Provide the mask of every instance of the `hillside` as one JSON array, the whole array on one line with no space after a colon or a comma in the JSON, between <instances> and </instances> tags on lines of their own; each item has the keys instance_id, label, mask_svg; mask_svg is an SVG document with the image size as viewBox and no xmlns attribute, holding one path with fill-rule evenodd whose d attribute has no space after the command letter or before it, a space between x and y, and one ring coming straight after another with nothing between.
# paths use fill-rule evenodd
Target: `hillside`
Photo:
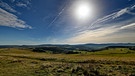
<instances>
[{"instance_id":1,"label":"hillside","mask_svg":"<svg viewBox=\"0 0 135 76\"><path fill-rule=\"evenodd\" d=\"M130 50L127 48L112 48L105 50L94 52L80 51L80 53L78 54L55 54L39 52L33 52L32 49L22 48L2 48L4 49L0 49L0 75L3 76L23 76L27 75L32 76L64 76L62 75L67 76L95 76L99 75L106 76L114 76L112 75L119 76L131 76L135 75L135 58L134 60L135 55L135 51L131 50Z\"/></svg>"}]
</instances>

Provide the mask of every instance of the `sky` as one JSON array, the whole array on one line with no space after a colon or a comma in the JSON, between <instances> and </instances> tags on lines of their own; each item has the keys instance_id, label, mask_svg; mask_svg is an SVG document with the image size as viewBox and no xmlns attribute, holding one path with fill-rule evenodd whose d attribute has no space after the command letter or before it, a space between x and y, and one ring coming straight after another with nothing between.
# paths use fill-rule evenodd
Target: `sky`
<instances>
[{"instance_id":1,"label":"sky","mask_svg":"<svg viewBox=\"0 0 135 76\"><path fill-rule=\"evenodd\" d=\"M0 0L0 45L28 45L49 44L76 44L95 43L135 43L135 0Z\"/></svg>"}]
</instances>

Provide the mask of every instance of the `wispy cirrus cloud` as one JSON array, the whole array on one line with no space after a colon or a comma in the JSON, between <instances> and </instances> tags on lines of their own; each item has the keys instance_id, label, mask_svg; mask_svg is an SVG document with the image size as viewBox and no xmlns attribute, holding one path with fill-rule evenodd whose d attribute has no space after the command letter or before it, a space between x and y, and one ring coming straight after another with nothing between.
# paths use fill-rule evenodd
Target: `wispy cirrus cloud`
<instances>
[{"instance_id":1,"label":"wispy cirrus cloud","mask_svg":"<svg viewBox=\"0 0 135 76\"><path fill-rule=\"evenodd\" d=\"M0 6L4 8L5 9L10 12L15 12L13 13L18 12L6 3L2 1L0 1Z\"/></svg>"},{"instance_id":2,"label":"wispy cirrus cloud","mask_svg":"<svg viewBox=\"0 0 135 76\"><path fill-rule=\"evenodd\" d=\"M31 3L30 4L31 0L21 0L18 2L16 2L16 6L21 7L27 7L28 9L28 7Z\"/></svg>"},{"instance_id":3,"label":"wispy cirrus cloud","mask_svg":"<svg viewBox=\"0 0 135 76\"><path fill-rule=\"evenodd\" d=\"M27 7L27 4L21 3L20 2L16 4L17 6L22 7Z\"/></svg>"},{"instance_id":4,"label":"wispy cirrus cloud","mask_svg":"<svg viewBox=\"0 0 135 76\"><path fill-rule=\"evenodd\" d=\"M26 24L25 21L24 21L20 19L15 15L4 10L0 8L0 26L6 26L16 28L27 28L31 29L32 27Z\"/></svg>"},{"instance_id":5,"label":"wispy cirrus cloud","mask_svg":"<svg viewBox=\"0 0 135 76\"><path fill-rule=\"evenodd\" d=\"M111 30L115 28L113 27L108 27L106 28L102 28L95 30L87 30L79 33L73 37L72 37L68 39L67 38L67 43L71 43L69 42L74 43L85 43L93 41L91 42L97 42L103 39L104 37L105 36L114 32L118 30L119 29ZM106 30L105 31L105 29L106 29Z\"/></svg>"},{"instance_id":6,"label":"wispy cirrus cloud","mask_svg":"<svg viewBox=\"0 0 135 76\"><path fill-rule=\"evenodd\" d=\"M103 17L104 18L100 18L93 22L90 26L92 26L96 24L97 24L111 20L115 19L122 16L122 15L127 14L135 15L135 13L134 12L130 12L135 9L135 5L132 6L128 7L127 7L118 11Z\"/></svg>"},{"instance_id":7,"label":"wispy cirrus cloud","mask_svg":"<svg viewBox=\"0 0 135 76\"><path fill-rule=\"evenodd\" d=\"M133 28L135 28L135 23L132 23L121 27L121 29Z\"/></svg>"},{"instance_id":8,"label":"wispy cirrus cloud","mask_svg":"<svg viewBox=\"0 0 135 76\"><path fill-rule=\"evenodd\" d=\"M3 7L1 8L0 9L0 26L5 26L9 27L22 29L27 28L31 29L32 27L26 24L26 22L18 18L17 15L14 14L17 13L17 14L20 13L13 8L11 7L13 6L8 4L2 0L0 0L0 7ZM27 7L28 3L29 5L31 0L22 0L18 1L16 0L12 0L10 1L14 4L21 3L17 5L19 6L17 7L21 6L19 7Z\"/></svg>"},{"instance_id":9,"label":"wispy cirrus cloud","mask_svg":"<svg viewBox=\"0 0 135 76\"><path fill-rule=\"evenodd\" d=\"M88 30L80 32L75 35L74 36L67 39L66 40L65 42L68 43L74 44L78 43L76 44L81 43L100 43L105 42L103 43L108 42L134 42L135 40L135 36L134 32L131 31L131 27L134 31L135 29L135 23L130 23L130 24L117 27L117 25L118 25L120 24L113 25L115 24L110 24L110 27L105 27L93 30ZM126 32L123 31L126 30Z\"/></svg>"},{"instance_id":10,"label":"wispy cirrus cloud","mask_svg":"<svg viewBox=\"0 0 135 76\"><path fill-rule=\"evenodd\" d=\"M130 12L134 10L135 10L135 5L134 5L130 7L127 7L116 12L112 13L108 15L98 19L89 26L92 26L97 27L99 28L91 29L93 28L88 28L83 31L76 33L77 34L65 40L67 41L64 42L70 43L74 43L72 44L79 43L87 43L91 42L92 43L113 42L134 42L135 40L135 35L133 30L135 30L135 24L134 22L135 18L134 18L127 20L115 22L114 20L114 23L103 23L101 22L105 22L113 20L117 18L123 18L123 15L128 14L133 15L133 17L135 13L134 12ZM80 29L82 29L81 27Z\"/></svg>"}]
</instances>

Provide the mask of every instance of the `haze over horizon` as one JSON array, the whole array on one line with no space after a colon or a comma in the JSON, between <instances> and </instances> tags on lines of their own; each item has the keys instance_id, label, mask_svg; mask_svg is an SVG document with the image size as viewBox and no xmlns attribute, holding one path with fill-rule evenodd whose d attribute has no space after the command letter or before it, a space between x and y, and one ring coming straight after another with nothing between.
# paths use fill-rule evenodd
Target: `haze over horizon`
<instances>
[{"instance_id":1,"label":"haze over horizon","mask_svg":"<svg viewBox=\"0 0 135 76\"><path fill-rule=\"evenodd\" d=\"M33 0L0 0L0 45L25 45L52 44L76 44L95 43L135 43L135 0L37 0L39 1Z\"/></svg>"}]
</instances>

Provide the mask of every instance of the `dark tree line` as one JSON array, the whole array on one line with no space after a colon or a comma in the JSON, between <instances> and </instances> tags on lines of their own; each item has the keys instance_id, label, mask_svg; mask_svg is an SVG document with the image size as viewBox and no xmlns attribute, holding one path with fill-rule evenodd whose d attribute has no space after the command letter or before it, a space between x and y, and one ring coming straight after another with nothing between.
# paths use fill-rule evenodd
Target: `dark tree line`
<instances>
[{"instance_id":1,"label":"dark tree line","mask_svg":"<svg viewBox=\"0 0 135 76\"><path fill-rule=\"evenodd\" d=\"M59 47L39 47L35 48L31 51L36 52L43 52L50 51L54 54L64 53L65 54L79 54L81 52L76 52L70 49Z\"/></svg>"},{"instance_id":2,"label":"dark tree line","mask_svg":"<svg viewBox=\"0 0 135 76\"><path fill-rule=\"evenodd\" d=\"M63 53L65 50L61 48L57 47L37 47L39 48L34 48L33 51L36 52L42 52L51 51L53 53Z\"/></svg>"},{"instance_id":3,"label":"dark tree line","mask_svg":"<svg viewBox=\"0 0 135 76\"><path fill-rule=\"evenodd\" d=\"M82 49L79 48L75 49L76 48L72 48L58 47L39 47L33 48L33 50L31 51L36 52L42 52L51 51L51 53L58 54L58 53L71 54L78 54L79 52L76 51L88 51L94 52L98 51L107 50L111 48L127 48L131 50L135 50L135 46L109 46L107 47L106 47L98 49L90 49L90 51L87 47L87 49L82 48L84 49L80 48ZM77 50L75 51L77 52L73 51L73 50Z\"/></svg>"}]
</instances>

